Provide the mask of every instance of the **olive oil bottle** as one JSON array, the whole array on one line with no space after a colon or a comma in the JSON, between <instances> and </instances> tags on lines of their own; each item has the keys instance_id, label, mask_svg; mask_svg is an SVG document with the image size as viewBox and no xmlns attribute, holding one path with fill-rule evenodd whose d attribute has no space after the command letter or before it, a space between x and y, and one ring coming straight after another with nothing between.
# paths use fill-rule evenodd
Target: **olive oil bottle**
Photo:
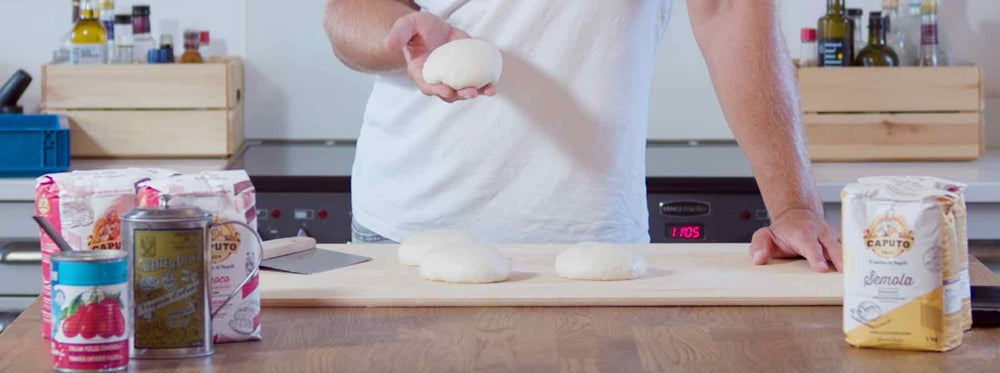
<instances>
[{"instance_id":1,"label":"olive oil bottle","mask_svg":"<svg viewBox=\"0 0 1000 373\"><path fill-rule=\"evenodd\" d=\"M869 17L869 38L867 46L860 51L855 61L855 65L870 67L895 67L900 65L900 61L898 55L887 43L887 34L888 30L891 26L887 18L883 17L881 12L873 11Z\"/></svg>"},{"instance_id":2,"label":"olive oil bottle","mask_svg":"<svg viewBox=\"0 0 1000 373\"><path fill-rule=\"evenodd\" d=\"M81 17L74 27L71 37L71 44L70 63L75 65L92 64L105 64L107 61L107 35L103 25L98 18L98 9L91 0L86 0L81 7Z\"/></svg>"},{"instance_id":3,"label":"olive oil bottle","mask_svg":"<svg viewBox=\"0 0 1000 373\"><path fill-rule=\"evenodd\" d=\"M845 0L827 0L827 13L818 20L818 67L835 67L850 66L854 58L854 31L851 20L847 18Z\"/></svg>"}]
</instances>

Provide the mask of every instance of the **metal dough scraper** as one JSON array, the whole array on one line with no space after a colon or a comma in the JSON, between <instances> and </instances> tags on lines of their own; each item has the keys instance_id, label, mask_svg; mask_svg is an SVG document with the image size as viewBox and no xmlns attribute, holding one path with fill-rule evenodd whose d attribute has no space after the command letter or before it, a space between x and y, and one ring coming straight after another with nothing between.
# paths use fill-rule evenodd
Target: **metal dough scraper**
<instances>
[{"instance_id":1,"label":"metal dough scraper","mask_svg":"<svg viewBox=\"0 0 1000 373\"><path fill-rule=\"evenodd\" d=\"M263 242L263 260L260 267L298 274L312 274L349 266L369 261L372 258L327 250L317 249L315 239L310 237L287 237Z\"/></svg>"}]
</instances>

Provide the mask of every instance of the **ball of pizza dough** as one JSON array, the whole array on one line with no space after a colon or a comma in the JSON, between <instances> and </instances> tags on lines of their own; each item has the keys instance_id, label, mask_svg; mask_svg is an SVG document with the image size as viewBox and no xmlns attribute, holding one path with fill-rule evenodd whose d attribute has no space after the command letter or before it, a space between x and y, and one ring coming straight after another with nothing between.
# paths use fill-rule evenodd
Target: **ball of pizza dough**
<instances>
[{"instance_id":1,"label":"ball of pizza dough","mask_svg":"<svg viewBox=\"0 0 1000 373\"><path fill-rule=\"evenodd\" d=\"M429 84L436 84L441 83L456 90L467 88L481 88L500 79L503 64L502 55L498 48L487 42L476 39L460 39L445 44L432 51L424 63L422 74L425 82Z\"/></svg>"},{"instance_id":2,"label":"ball of pizza dough","mask_svg":"<svg viewBox=\"0 0 1000 373\"><path fill-rule=\"evenodd\" d=\"M448 246L435 249L426 254L420 264L420 276L426 280L452 283L477 284L500 282L505 281L510 278L512 269L508 258L494 248L484 245L477 245L473 246Z\"/></svg>"},{"instance_id":3,"label":"ball of pizza dough","mask_svg":"<svg viewBox=\"0 0 1000 373\"><path fill-rule=\"evenodd\" d=\"M647 269L645 257L641 254L620 246L593 242L586 242L573 245L561 252L557 257L555 263L555 270L560 277L577 280L610 281L630 280L640 278L645 274Z\"/></svg>"},{"instance_id":4,"label":"ball of pizza dough","mask_svg":"<svg viewBox=\"0 0 1000 373\"><path fill-rule=\"evenodd\" d=\"M446 246L457 245L472 246L479 245L480 241L466 231L450 229L439 229L426 231L414 234L403 241L398 250L398 258L401 265L406 266L418 266L426 253L435 248Z\"/></svg>"}]
</instances>

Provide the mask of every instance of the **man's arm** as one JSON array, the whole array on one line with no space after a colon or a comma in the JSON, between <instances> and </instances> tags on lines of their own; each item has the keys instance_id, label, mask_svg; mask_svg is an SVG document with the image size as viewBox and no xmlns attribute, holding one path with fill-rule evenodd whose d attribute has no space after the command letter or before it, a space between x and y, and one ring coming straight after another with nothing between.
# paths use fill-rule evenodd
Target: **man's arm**
<instances>
[{"instance_id":1,"label":"man's arm","mask_svg":"<svg viewBox=\"0 0 1000 373\"><path fill-rule=\"evenodd\" d=\"M452 27L439 17L427 12L420 12L413 0L327 0L324 26L338 59L352 69L365 72L380 73L405 72L421 92L429 96L435 96L446 102L473 99L481 95L491 96L497 94L492 84L480 88L468 88L457 90L442 84L427 84L423 79L422 72L424 63L431 52L438 47L448 42L469 37L465 32Z\"/></svg>"},{"instance_id":2,"label":"man's arm","mask_svg":"<svg viewBox=\"0 0 1000 373\"><path fill-rule=\"evenodd\" d=\"M775 0L746 1L742 0L688 0L689 13L695 35L707 63L713 83L728 123L751 165L772 220L772 226L756 232L751 247L754 263L763 264L772 257L805 256L816 271L827 271L827 258L840 268L841 252L836 231L824 222L822 205L809 170L809 162L803 135L794 71L779 25Z\"/></svg>"},{"instance_id":3,"label":"man's arm","mask_svg":"<svg viewBox=\"0 0 1000 373\"><path fill-rule=\"evenodd\" d=\"M405 71L406 63L402 53L397 49L391 49L383 43L383 39L390 31L397 20L406 15L419 10L412 0L328 0L324 20L324 27L331 42L335 55L346 65L354 70L377 73Z\"/></svg>"}]
</instances>

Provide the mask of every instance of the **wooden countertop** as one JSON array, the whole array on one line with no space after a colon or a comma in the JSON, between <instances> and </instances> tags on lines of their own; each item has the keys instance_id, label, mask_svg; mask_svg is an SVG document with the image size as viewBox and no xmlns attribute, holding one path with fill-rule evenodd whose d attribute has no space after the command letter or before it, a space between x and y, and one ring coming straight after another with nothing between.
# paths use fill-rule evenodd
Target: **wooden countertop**
<instances>
[{"instance_id":1,"label":"wooden countertop","mask_svg":"<svg viewBox=\"0 0 1000 373\"><path fill-rule=\"evenodd\" d=\"M851 348L843 341L841 307L825 306L817 307L615 307L381 308L265 308L263 314L263 342L218 345L213 357L178 360L132 360L130 371L181 372L217 371L318 372L438 372L451 371L544 372L737 371L798 372L996 372L1000 362L1000 329L975 329L965 334L962 347L947 353L892 351ZM0 336L0 372L48 372L51 360L46 341L39 335L40 319L37 301ZM979 285L1000 285L1000 280L977 260L972 260L972 283Z\"/></svg>"}]
</instances>

